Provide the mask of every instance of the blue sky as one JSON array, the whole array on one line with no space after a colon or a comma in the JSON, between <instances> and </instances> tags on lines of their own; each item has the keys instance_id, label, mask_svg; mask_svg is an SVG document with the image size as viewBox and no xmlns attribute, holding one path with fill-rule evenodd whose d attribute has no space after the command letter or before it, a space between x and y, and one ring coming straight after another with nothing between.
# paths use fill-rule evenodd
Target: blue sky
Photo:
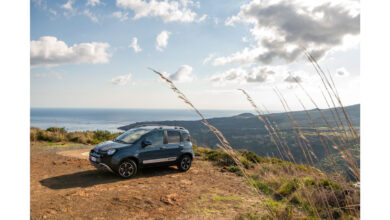
<instances>
[{"instance_id":1,"label":"blue sky","mask_svg":"<svg viewBox=\"0 0 390 220\"><path fill-rule=\"evenodd\" d=\"M355 1L332 1L331 5L324 1L233 1L200 1L86 0L61 0L55 1L31 0L31 107L161 108L177 109L186 107L158 77L146 68L151 67L164 73L201 109L250 109L249 105L237 88L245 88L259 105L264 105L273 110L281 110L282 106L273 91L274 86L280 89L289 101L292 108L300 108L295 96L301 97L308 108L313 107L296 84L287 80L289 73L296 77L314 97L318 97L319 106L325 107L321 93L320 80L309 63L305 60L299 48L303 47L318 54L319 63L329 69L334 77L341 96L346 105L359 103L360 48L360 16L359 3Z\"/></svg>"}]
</instances>

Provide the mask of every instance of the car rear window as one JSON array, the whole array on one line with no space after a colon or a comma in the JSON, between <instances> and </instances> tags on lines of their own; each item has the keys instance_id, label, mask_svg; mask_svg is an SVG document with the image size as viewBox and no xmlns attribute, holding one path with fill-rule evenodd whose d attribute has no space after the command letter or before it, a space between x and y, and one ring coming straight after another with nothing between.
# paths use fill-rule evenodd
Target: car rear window
<instances>
[{"instance_id":1,"label":"car rear window","mask_svg":"<svg viewBox=\"0 0 390 220\"><path fill-rule=\"evenodd\" d=\"M168 144L179 143L180 143L180 132L178 131L167 131L167 134Z\"/></svg>"}]
</instances>

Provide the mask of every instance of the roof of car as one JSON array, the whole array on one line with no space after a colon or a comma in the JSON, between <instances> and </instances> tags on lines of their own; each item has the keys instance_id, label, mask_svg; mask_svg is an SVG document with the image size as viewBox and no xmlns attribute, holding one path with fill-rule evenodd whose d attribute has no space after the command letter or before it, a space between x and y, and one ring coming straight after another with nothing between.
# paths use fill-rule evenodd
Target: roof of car
<instances>
[{"instance_id":1,"label":"roof of car","mask_svg":"<svg viewBox=\"0 0 390 220\"><path fill-rule=\"evenodd\" d=\"M134 128L141 129L139 128L151 130L156 129L165 129L182 130L186 131L188 130L184 128L179 126L174 126L158 125L141 125Z\"/></svg>"}]
</instances>

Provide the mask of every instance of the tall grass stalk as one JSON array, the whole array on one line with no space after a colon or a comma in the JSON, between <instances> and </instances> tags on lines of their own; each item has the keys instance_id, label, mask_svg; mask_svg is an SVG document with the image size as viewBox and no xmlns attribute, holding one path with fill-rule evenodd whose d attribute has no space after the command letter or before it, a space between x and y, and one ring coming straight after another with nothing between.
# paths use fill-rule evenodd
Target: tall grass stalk
<instances>
[{"instance_id":1,"label":"tall grass stalk","mask_svg":"<svg viewBox=\"0 0 390 220\"><path fill-rule=\"evenodd\" d=\"M188 105L199 115L201 119L203 124L215 135L217 139L220 144L217 144L218 149L219 148L228 154L235 162L243 174L243 176L247 179L250 184L251 187L260 197L261 193L257 188L252 182L244 167L239 158L239 155L235 152L230 144L224 136L218 129L211 125L203 115L191 102L185 95L185 94L180 91L171 80L166 77L161 73L153 69L149 68L151 70L158 75L163 80L169 84L171 89L174 93L178 95L178 98Z\"/></svg>"}]
</instances>

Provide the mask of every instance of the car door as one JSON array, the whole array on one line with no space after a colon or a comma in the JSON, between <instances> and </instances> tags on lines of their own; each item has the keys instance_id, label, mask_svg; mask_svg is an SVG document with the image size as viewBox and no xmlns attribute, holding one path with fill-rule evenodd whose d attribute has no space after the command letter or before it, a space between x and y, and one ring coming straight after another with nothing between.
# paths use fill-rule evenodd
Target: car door
<instances>
[{"instance_id":1,"label":"car door","mask_svg":"<svg viewBox=\"0 0 390 220\"><path fill-rule=\"evenodd\" d=\"M165 146L164 144L166 143L165 135L163 130L157 130L151 132L144 137L144 140L148 140L153 144L144 147L140 150L139 157L139 158L142 162L143 165L149 165L157 163L165 162L165 161L168 156L164 154L165 148L164 150Z\"/></svg>"},{"instance_id":2,"label":"car door","mask_svg":"<svg viewBox=\"0 0 390 220\"><path fill-rule=\"evenodd\" d=\"M169 155L170 160L175 160L180 156L182 148L183 148L182 141L182 139L180 131L176 130L167 130L167 141L166 148L165 150L167 151L166 154Z\"/></svg>"}]
</instances>

